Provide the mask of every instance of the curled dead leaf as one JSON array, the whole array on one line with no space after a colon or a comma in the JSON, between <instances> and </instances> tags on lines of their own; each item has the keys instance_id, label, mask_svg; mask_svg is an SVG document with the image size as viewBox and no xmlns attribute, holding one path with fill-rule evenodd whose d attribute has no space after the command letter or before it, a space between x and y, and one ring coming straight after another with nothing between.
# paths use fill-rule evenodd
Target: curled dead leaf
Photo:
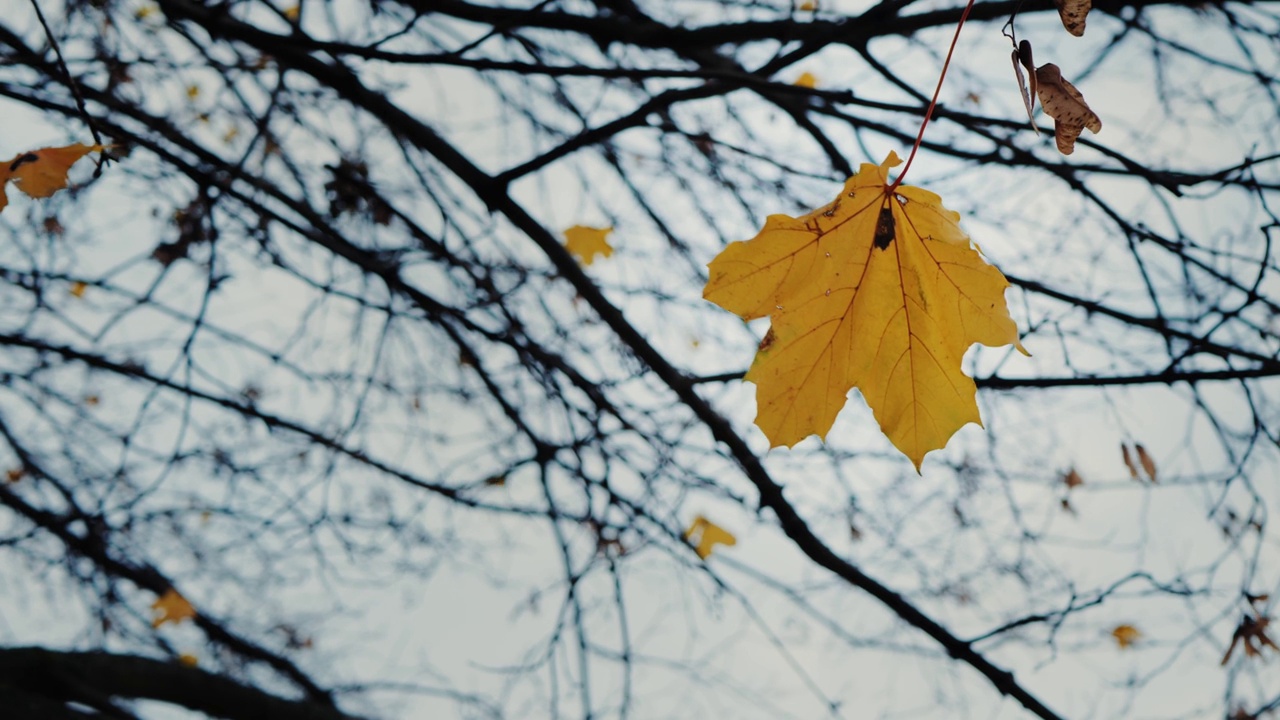
<instances>
[{"instance_id":1,"label":"curled dead leaf","mask_svg":"<svg viewBox=\"0 0 1280 720\"><path fill-rule=\"evenodd\" d=\"M1020 91L1032 130L1038 135L1039 130L1034 121L1034 108L1038 93L1038 86L1036 72L1030 42L1023 39L1012 53L1012 60ZM1030 86L1028 90L1027 77L1030 77ZM1027 69L1024 77L1023 68Z\"/></svg>"},{"instance_id":2,"label":"curled dead leaf","mask_svg":"<svg viewBox=\"0 0 1280 720\"><path fill-rule=\"evenodd\" d=\"M1086 126L1094 135L1101 131L1102 123L1098 116L1089 108L1082 95L1070 82L1063 78L1059 67L1052 63L1047 63L1036 70L1037 94L1046 114L1055 119L1055 136L1058 149L1064 155L1072 154L1076 140Z\"/></svg>"}]
</instances>

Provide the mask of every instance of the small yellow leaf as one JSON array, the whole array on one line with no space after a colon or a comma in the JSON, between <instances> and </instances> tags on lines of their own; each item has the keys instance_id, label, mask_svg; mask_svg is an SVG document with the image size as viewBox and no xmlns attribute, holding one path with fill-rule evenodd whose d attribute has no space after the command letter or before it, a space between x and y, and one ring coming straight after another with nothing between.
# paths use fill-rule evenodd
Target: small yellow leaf
<instances>
[{"instance_id":1,"label":"small yellow leaf","mask_svg":"<svg viewBox=\"0 0 1280 720\"><path fill-rule=\"evenodd\" d=\"M178 663L186 667L191 667L193 668L198 666L199 662L198 658L194 654L188 653L181 653L178 658Z\"/></svg>"},{"instance_id":2,"label":"small yellow leaf","mask_svg":"<svg viewBox=\"0 0 1280 720\"><path fill-rule=\"evenodd\" d=\"M163 595L152 604L153 616L152 625L157 628L163 624L169 622L176 623L184 619L194 618L196 614L194 607L181 595L174 588L169 588Z\"/></svg>"},{"instance_id":3,"label":"small yellow leaf","mask_svg":"<svg viewBox=\"0 0 1280 720\"><path fill-rule=\"evenodd\" d=\"M95 394L87 394L82 399L84 404L88 407L95 407L99 405L101 401L99 395Z\"/></svg>"},{"instance_id":4,"label":"small yellow leaf","mask_svg":"<svg viewBox=\"0 0 1280 720\"><path fill-rule=\"evenodd\" d=\"M26 476L26 472L25 468L18 467L20 468L12 468L6 471L5 475L5 479L7 483L11 484L19 482Z\"/></svg>"},{"instance_id":5,"label":"small yellow leaf","mask_svg":"<svg viewBox=\"0 0 1280 720\"><path fill-rule=\"evenodd\" d=\"M797 10L804 11L815 11L818 7L816 0L803 0L798 6Z\"/></svg>"},{"instance_id":6,"label":"small yellow leaf","mask_svg":"<svg viewBox=\"0 0 1280 720\"><path fill-rule=\"evenodd\" d=\"M0 166L0 212L7 206L8 200L4 186L11 180L18 189L33 198L46 198L66 187L68 171L73 164L87 154L104 150L107 146L78 143L70 146L45 148L20 154Z\"/></svg>"},{"instance_id":7,"label":"small yellow leaf","mask_svg":"<svg viewBox=\"0 0 1280 720\"><path fill-rule=\"evenodd\" d=\"M70 295L76 298L83 298L88 286L84 281L75 281L70 287L68 291Z\"/></svg>"},{"instance_id":8,"label":"small yellow leaf","mask_svg":"<svg viewBox=\"0 0 1280 720\"><path fill-rule=\"evenodd\" d=\"M1142 637L1142 633L1135 627L1129 624L1122 624L1115 627L1110 633L1120 649L1127 649Z\"/></svg>"},{"instance_id":9,"label":"small yellow leaf","mask_svg":"<svg viewBox=\"0 0 1280 720\"><path fill-rule=\"evenodd\" d=\"M295 4L283 10L282 12L285 18L292 22L296 22L300 15L300 5Z\"/></svg>"},{"instance_id":10,"label":"small yellow leaf","mask_svg":"<svg viewBox=\"0 0 1280 720\"><path fill-rule=\"evenodd\" d=\"M192 84L186 88L186 93L189 99L192 100L196 99L200 94L200 89L198 85Z\"/></svg>"},{"instance_id":11,"label":"small yellow leaf","mask_svg":"<svg viewBox=\"0 0 1280 720\"><path fill-rule=\"evenodd\" d=\"M964 353L975 343L993 346L1011 344L1026 355L1003 295L1009 284L999 270L987 263L959 225L959 214L944 208L938 195L920 188L900 186L891 191L886 173L901 162L894 152L879 166L864 163L833 203L798 218L774 214L753 240L732 243L711 262L704 297L747 320L769 316L772 325L744 379L756 385L757 424L773 446L792 446L812 434L827 435L851 388L858 388L886 435L919 469L926 453L944 446L957 430L969 422L981 424L974 382L961 369Z\"/></svg>"},{"instance_id":12,"label":"small yellow leaf","mask_svg":"<svg viewBox=\"0 0 1280 720\"><path fill-rule=\"evenodd\" d=\"M1038 97L1046 115L1055 119L1055 135L1057 147L1063 155L1073 154L1075 142L1084 128L1088 128L1092 133L1097 134L1102 128L1101 120L1088 106L1079 90L1063 77L1059 68L1054 63L1047 63L1036 70L1035 74Z\"/></svg>"},{"instance_id":13,"label":"small yellow leaf","mask_svg":"<svg viewBox=\"0 0 1280 720\"><path fill-rule=\"evenodd\" d=\"M1157 482L1157 473L1154 461L1142 444L1136 443L1134 447L1140 463L1147 476L1153 484Z\"/></svg>"},{"instance_id":14,"label":"small yellow leaf","mask_svg":"<svg viewBox=\"0 0 1280 720\"><path fill-rule=\"evenodd\" d=\"M692 522L690 526L684 533L684 538L695 546L695 552L704 560L710 556L717 544L732 546L736 544L736 538L726 530L713 523L703 516L699 515Z\"/></svg>"},{"instance_id":15,"label":"small yellow leaf","mask_svg":"<svg viewBox=\"0 0 1280 720\"><path fill-rule=\"evenodd\" d=\"M159 12L158 6L151 4L146 4L136 10L133 17L137 20L144 20L155 15Z\"/></svg>"},{"instance_id":16,"label":"small yellow leaf","mask_svg":"<svg viewBox=\"0 0 1280 720\"><path fill-rule=\"evenodd\" d=\"M596 255L602 255L607 258L612 255L613 249L606 240L606 236L612 232L613 228L596 228L576 225L564 231L564 235L566 239L566 249L577 258L580 264L587 266L593 263Z\"/></svg>"},{"instance_id":17,"label":"small yellow leaf","mask_svg":"<svg viewBox=\"0 0 1280 720\"><path fill-rule=\"evenodd\" d=\"M815 88L818 81L816 76L808 72L804 72L794 80L792 84L799 87L808 88Z\"/></svg>"}]
</instances>

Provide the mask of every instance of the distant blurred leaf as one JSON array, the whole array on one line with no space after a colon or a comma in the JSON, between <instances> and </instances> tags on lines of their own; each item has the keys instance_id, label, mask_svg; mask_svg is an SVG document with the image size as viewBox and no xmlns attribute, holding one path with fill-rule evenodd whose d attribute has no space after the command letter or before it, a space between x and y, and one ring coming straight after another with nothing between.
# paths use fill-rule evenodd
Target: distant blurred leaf
<instances>
[{"instance_id":1,"label":"distant blurred leaf","mask_svg":"<svg viewBox=\"0 0 1280 720\"><path fill-rule=\"evenodd\" d=\"M8 200L4 186L11 180L19 190L33 198L47 198L67 186L69 168L88 153L105 151L106 146L79 143L71 146L45 148L20 154L0 166L0 212L7 206Z\"/></svg>"},{"instance_id":2,"label":"distant blurred leaf","mask_svg":"<svg viewBox=\"0 0 1280 720\"><path fill-rule=\"evenodd\" d=\"M564 235L566 239L566 249L577 258L580 264L584 266L590 265L594 262L596 255L602 255L607 258L611 256L614 248L606 241L606 237L614 228L598 228L576 225L564 231Z\"/></svg>"},{"instance_id":3,"label":"distant blurred leaf","mask_svg":"<svg viewBox=\"0 0 1280 720\"><path fill-rule=\"evenodd\" d=\"M1127 649L1142 637L1142 633L1134 626L1127 624L1123 624L1115 627L1111 632L1112 636L1120 649Z\"/></svg>"},{"instance_id":4,"label":"distant blurred leaf","mask_svg":"<svg viewBox=\"0 0 1280 720\"><path fill-rule=\"evenodd\" d=\"M1135 480L1141 480L1138 469L1132 458L1128 445L1122 442L1121 447L1123 461L1129 471L1131 478Z\"/></svg>"},{"instance_id":5,"label":"distant blurred leaf","mask_svg":"<svg viewBox=\"0 0 1280 720\"><path fill-rule=\"evenodd\" d=\"M696 553L704 560L710 556L717 544L732 546L736 544L736 539L731 533L716 525L703 516L699 515L693 521L684 534L684 538L694 545Z\"/></svg>"},{"instance_id":6,"label":"distant blurred leaf","mask_svg":"<svg viewBox=\"0 0 1280 720\"><path fill-rule=\"evenodd\" d=\"M1243 647L1246 657L1261 657L1262 647L1268 647L1280 653L1280 647L1267 635L1266 631L1271 621L1270 617L1245 615L1233 634L1230 644L1221 662L1222 666L1227 664L1238 644Z\"/></svg>"},{"instance_id":7,"label":"distant blurred leaf","mask_svg":"<svg viewBox=\"0 0 1280 720\"><path fill-rule=\"evenodd\" d=\"M1153 483L1157 482L1157 475L1155 463L1142 444L1138 443L1134 445L1139 461L1147 476Z\"/></svg>"},{"instance_id":8,"label":"distant blurred leaf","mask_svg":"<svg viewBox=\"0 0 1280 720\"><path fill-rule=\"evenodd\" d=\"M163 595L152 604L153 616L152 625L157 628L162 625L169 622L177 623L182 620L196 617L196 612L193 606L173 588L169 588Z\"/></svg>"}]
</instances>

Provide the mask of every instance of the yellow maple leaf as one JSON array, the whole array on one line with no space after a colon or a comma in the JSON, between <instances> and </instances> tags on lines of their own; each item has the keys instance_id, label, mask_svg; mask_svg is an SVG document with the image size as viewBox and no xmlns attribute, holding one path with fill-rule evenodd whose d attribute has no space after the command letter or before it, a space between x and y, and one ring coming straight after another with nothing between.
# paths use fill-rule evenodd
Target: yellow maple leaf
<instances>
[{"instance_id":1,"label":"yellow maple leaf","mask_svg":"<svg viewBox=\"0 0 1280 720\"><path fill-rule=\"evenodd\" d=\"M798 87L809 88L811 89L816 87L818 81L816 76L808 72L804 72L794 80L792 84Z\"/></svg>"},{"instance_id":2,"label":"yellow maple leaf","mask_svg":"<svg viewBox=\"0 0 1280 720\"><path fill-rule=\"evenodd\" d=\"M696 516L690 526L685 532L683 536L686 540L694 544L696 553L704 560L710 556L717 544L732 546L736 544L736 538L726 530L713 523L703 516Z\"/></svg>"},{"instance_id":3,"label":"yellow maple leaf","mask_svg":"<svg viewBox=\"0 0 1280 720\"><path fill-rule=\"evenodd\" d=\"M944 208L936 193L904 185L890 191L886 172L902 161L892 152L882 165L863 164L835 202L798 218L774 214L753 240L732 243L712 261L703 297L746 319L771 316L772 325L744 379L757 385L757 424L774 446L792 445L812 434L827 435L851 388L858 387L886 435L919 468L926 453L945 445L956 430L970 422L981 425L974 382L960 370L963 355L974 342L990 346L1012 344L1025 354L1003 298L1009 281L983 258L958 225L959 215Z\"/></svg>"},{"instance_id":4,"label":"yellow maple leaf","mask_svg":"<svg viewBox=\"0 0 1280 720\"><path fill-rule=\"evenodd\" d=\"M157 627L168 622L176 623L184 619L196 617L196 611L190 603L173 588L169 588L165 593L152 604L153 615L152 626Z\"/></svg>"},{"instance_id":5,"label":"yellow maple leaf","mask_svg":"<svg viewBox=\"0 0 1280 720\"><path fill-rule=\"evenodd\" d=\"M607 258L612 255L613 249L606 240L606 236L612 232L613 228L596 228L576 225L564 231L564 235L566 239L566 249L577 258L582 265L586 266L593 263L597 254L602 255Z\"/></svg>"},{"instance_id":6,"label":"yellow maple leaf","mask_svg":"<svg viewBox=\"0 0 1280 720\"><path fill-rule=\"evenodd\" d=\"M1129 624L1122 624L1115 627L1110 633L1120 649L1127 649L1142 637L1142 633L1135 627Z\"/></svg>"},{"instance_id":7,"label":"yellow maple leaf","mask_svg":"<svg viewBox=\"0 0 1280 720\"><path fill-rule=\"evenodd\" d=\"M107 146L78 143L70 146L45 148L20 154L0 166L0 211L4 210L8 202L5 187L11 180L18 189L33 198L46 198L67 186L67 172L73 164L87 154L104 150Z\"/></svg>"}]
</instances>

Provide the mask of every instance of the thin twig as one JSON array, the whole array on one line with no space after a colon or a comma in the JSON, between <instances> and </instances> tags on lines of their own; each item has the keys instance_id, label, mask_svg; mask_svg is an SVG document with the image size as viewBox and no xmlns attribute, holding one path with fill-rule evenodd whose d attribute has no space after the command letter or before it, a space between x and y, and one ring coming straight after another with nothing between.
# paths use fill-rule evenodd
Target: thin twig
<instances>
[{"instance_id":1,"label":"thin twig","mask_svg":"<svg viewBox=\"0 0 1280 720\"><path fill-rule=\"evenodd\" d=\"M95 145L102 145L101 137L92 118L87 111L83 97L78 84L71 75L65 61L59 45L40 7L38 0L30 0L37 17L55 54L58 65L64 76L68 87L72 93L79 111L90 131ZM104 162L100 157L97 161L98 173Z\"/></svg>"},{"instance_id":2,"label":"thin twig","mask_svg":"<svg viewBox=\"0 0 1280 720\"><path fill-rule=\"evenodd\" d=\"M904 167L902 171L888 189L886 194L892 194L902 182L911 166L922 141L923 134L932 116L960 33L974 5L974 0L969 0L960 18L952 40L933 96L923 119L914 144Z\"/></svg>"}]
</instances>

